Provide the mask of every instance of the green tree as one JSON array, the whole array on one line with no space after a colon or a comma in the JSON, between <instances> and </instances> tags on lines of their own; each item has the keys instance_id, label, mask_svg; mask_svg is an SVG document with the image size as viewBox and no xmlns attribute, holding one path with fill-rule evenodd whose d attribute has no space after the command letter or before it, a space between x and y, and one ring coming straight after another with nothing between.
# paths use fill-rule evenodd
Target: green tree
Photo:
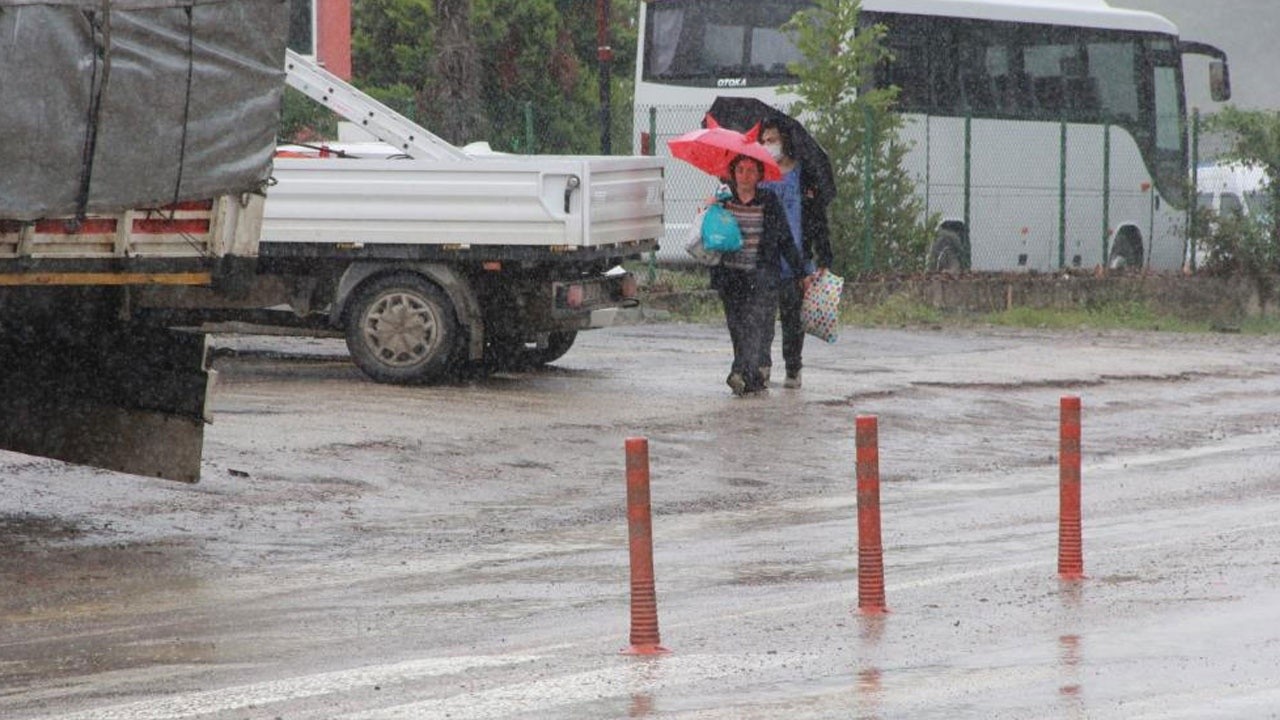
<instances>
[{"instance_id":1,"label":"green tree","mask_svg":"<svg viewBox=\"0 0 1280 720\"><path fill-rule=\"evenodd\" d=\"M432 60L431 28L434 14L431 0L353 0L352 55L353 72L355 84L381 102L414 120L422 120L421 107L426 104L426 95L430 82L430 71Z\"/></svg>"},{"instance_id":2,"label":"green tree","mask_svg":"<svg viewBox=\"0 0 1280 720\"><path fill-rule=\"evenodd\" d=\"M598 150L599 133L595 129L597 102L594 71L577 55L570 26L566 24L554 0L476 0L474 24L484 64L483 98L493 130L491 140L496 147L524 152L561 153L590 152ZM535 147L527 148L525 108L527 103L532 107Z\"/></svg>"},{"instance_id":3,"label":"green tree","mask_svg":"<svg viewBox=\"0 0 1280 720\"><path fill-rule=\"evenodd\" d=\"M610 93L611 103L611 134L613 154L631 154L633 141L632 107L640 0L609 0L608 39L612 52ZM556 0L558 10L570 30L575 52L590 76L591 87L596 88L595 97L598 112L598 4L592 0ZM598 136L600 128L597 120L593 130Z\"/></svg>"},{"instance_id":4,"label":"green tree","mask_svg":"<svg viewBox=\"0 0 1280 720\"><path fill-rule=\"evenodd\" d=\"M828 210L837 272L848 275L872 272L910 272L923 270L936 219L925 217L924 207L902 162L908 148L899 138L903 120L893 109L897 96L897 88L872 88L868 74L877 63L891 60L882 43L884 27L858 28L859 0L816 0L813 8L797 14L785 27L795 38L803 59L790 68L798 78L795 85L786 89L799 97L791 112L804 116L807 129L828 152L833 162L838 194ZM869 176L870 184L869 199L864 181Z\"/></svg>"},{"instance_id":5,"label":"green tree","mask_svg":"<svg viewBox=\"0 0 1280 720\"><path fill-rule=\"evenodd\" d=\"M282 105L280 127L277 134L281 143L298 143L307 144L319 140L336 136L337 117L302 93L292 88L286 88Z\"/></svg>"},{"instance_id":6,"label":"green tree","mask_svg":"<svg viewBox=\"0 0 1280 720\"><path fill-rule=\"evenodd\" d=\"M482 104L481 72L482 66L480 52L473 35L472 0L435 0L435 12L432 36L433 47L430 81L427 86L427 105L424 113L435 132L448 141L463 145L470 140L484 138L486 128L491 127Z\"/></svg>"},{"instance_id":7,"label":"green tree","mask_svg":"<svg viewBox=\"0 0 1280 720\"><path fill-rule=\"evenodd\" d=\"M584 153L600 150L596 3L579 0L353 0L353 70L358 87L453 143L488 139L497 150ZM611 0L610 39L614 54L611 85L613 151L630 152L631 108L638 0ZM527 139L525 107L532 111L533 147Z\"/></svg>"}]
</instances>

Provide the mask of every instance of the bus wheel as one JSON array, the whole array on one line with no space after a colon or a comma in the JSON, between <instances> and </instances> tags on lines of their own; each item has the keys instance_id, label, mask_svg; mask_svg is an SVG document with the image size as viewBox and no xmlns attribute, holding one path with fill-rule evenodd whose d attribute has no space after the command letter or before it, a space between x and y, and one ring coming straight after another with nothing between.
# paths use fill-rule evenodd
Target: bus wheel
<instances>
[{"instance_id":1,"label":"bus wheel","mask_svg":"<svg viewBox=\"0 0 1280 720\"><path fill-rule=\"evenodd\" d=\"M959 272L964 268L963 243L959 234L953 230L945 229L939 229L928 256L928 270L943 272L954 274Z\"/></svg>"},{"instance_id":2,"label":"bus wheel","mask_svg":"<svg viewBox=\"0 0 1280 720\"><path fill-rule=\"evenodd\" d=\"M1138 269L1143 268L1143 253L1141 240L1132 233L1123 233L1117 237L1110 254L1108 261L1108 268L1113 270Z\"/></svg>"},{"instance_id":3,"label":"bus wheel","mask_svg":"<svg viewBox=\"0 0 1280 720\"><path fill-rule=\"evenodd\" d=\"M462 334L457 324L452 303L440 289L417 274L398 273L372 279L360 289L346 316L345 330L347 346L356 365L373 380L384 383L413 384L441 380L453 369Z\"/></svg>"}]
</instances>

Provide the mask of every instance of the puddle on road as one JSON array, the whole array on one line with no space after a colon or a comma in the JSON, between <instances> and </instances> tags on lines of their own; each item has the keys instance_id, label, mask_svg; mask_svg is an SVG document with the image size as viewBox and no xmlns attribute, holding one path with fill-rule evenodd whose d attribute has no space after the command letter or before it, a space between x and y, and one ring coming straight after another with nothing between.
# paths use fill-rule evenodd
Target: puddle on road
<instances>
[{"instance_id":1,"label":"puddle on road","mask_svg":"<svg viewBox=\"0 0 1280 720\"><path fill-rule=\"evenodd\" d=\"M750 565L743 565L736 567L730 584L745 586L761 586L793 583L816 582L843 579L850 575L849 568L835 565L823 566L808 564L759 563Z\"/></svg>"},{"instance_id":2,"label":"puddle on road","mask_svg":"<svg viewBox=\"0 0 1280 720\"><path fill-rule=\"evenodd\" d=\"M174 614L199 603L208 583L194 575L193 550L179 543L149 543L94 545L112 536L112 530L63 519L24 514L0 516L0 586L6 589L0 600L0 646L4 646L4 661L0 666L0 687L17 689L36 681L158 665L181 665L208 662L214 655L215 645L195 638L207 632L198 619L173 620Z\"/></svg>"},{"instance_id":3,"label":"puddle on road","mask_svg":"<svg viewBox=\"0 0 1280 720\"><path fill-rule=\"evenodd\" d=\"M40 516L29 514L0 514L0 552L29 545L76 539L86 534L84 528L78 523L60 517Z\"/></svg>"}]
</instances>

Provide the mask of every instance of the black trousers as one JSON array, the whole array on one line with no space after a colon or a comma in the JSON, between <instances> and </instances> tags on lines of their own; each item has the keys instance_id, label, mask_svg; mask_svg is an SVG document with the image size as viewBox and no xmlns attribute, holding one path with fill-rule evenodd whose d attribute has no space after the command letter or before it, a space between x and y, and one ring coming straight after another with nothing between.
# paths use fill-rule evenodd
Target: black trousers
<instances>
[{"instance_id":1,"label":"black trousers","mask_svg":"<svg viewBox=\"0 0 1280 720\"><path fill-rule=\"evenodd\" d=\"M759 269L754 271L724 271L717 285L733 347L734 357L731 372L742 375L748 391L764 388L763 377L760 372L761 358L768 356L768 344L771 340L774 314L778 304L778 281L776 271Z\"/></svg>"},{"instance_id":2,"label":"black trousers","mask_svg":"<svg viewBox=\"0 0 1280 720\"><path fill-rule=\"evenodd\" d=\"M782 335L782 353L787 375L792 376L800 371L803 365L802 356L805 337L801 315L803 296L803 288L795 278L781 279L778 290L777 315L780 320ZM772 366L771 349L775 333L774 314L771 310L767 330L767 336L764 341L763 354L760 361L760 366Z\"/></svg>"}]
</instances>

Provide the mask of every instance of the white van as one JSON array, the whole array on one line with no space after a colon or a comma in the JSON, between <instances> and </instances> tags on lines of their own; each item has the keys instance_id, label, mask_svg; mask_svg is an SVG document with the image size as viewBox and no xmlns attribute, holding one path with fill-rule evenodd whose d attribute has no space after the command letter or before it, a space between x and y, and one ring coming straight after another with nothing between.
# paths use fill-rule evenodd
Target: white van
<instances>
[{"instance_id":1,"label":"white van","mask_svg":"<svg viewBox=\"0 0 1280 720\"><path fill-rule=\"evenodd\" d=\"M1262 168L1237 162L1200 165L1197 169L1197 209L1210 209L1216 215L1239 213L1246 216L1257 216L1265 212L1267 200L1265 192L1266 178Z\"/></svg>"},{"instance_id":2,"label":"white van","mask_svg":"<svg viewBox=\"0 0 1280 720\"><path fill-rule=\"evenodd\" d=\"M1222 162L1201 165L1196 168L1197 210L1209 210L1212 214L1211 226L1216 226L1216 217L1237 214L1244 217L1262 218L1267 213L1269 200L1266 191L1266 176L1262 168L1237 162ZM1202 267L1208 255L1202 244L1195 247L1195 267ZM1191 267L1191 249L1188 245L1186 261L1187 268Z\"/></svg>"}]
</instances>

